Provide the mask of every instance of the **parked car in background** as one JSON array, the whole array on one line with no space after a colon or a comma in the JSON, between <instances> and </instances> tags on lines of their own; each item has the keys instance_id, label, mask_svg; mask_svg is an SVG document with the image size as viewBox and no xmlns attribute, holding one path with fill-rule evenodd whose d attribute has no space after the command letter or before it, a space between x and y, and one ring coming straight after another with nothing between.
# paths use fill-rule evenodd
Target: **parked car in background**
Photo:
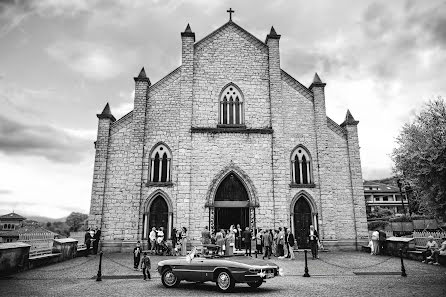
<instances>
[{"instance_id":1,"label":"parked car in background","mask_svg":"<svg viewBox=\"0 0 446 297\"><path fill-rule=\"evenodd\" d=\"M274 263L250 257L242 256L222 256L218 255L218 246L209 244L193 248L191 252L185 257L181 257L160 261L158 265L157 269L161 276L161 280L164 286L168 288L179 286L180 281L201 282L215 282L219 291L226 292L231 292L236 283L247 283L250 287L259 288L266 279L274 278L279 275L279 267Z\"/></svg>"}]
</instances>

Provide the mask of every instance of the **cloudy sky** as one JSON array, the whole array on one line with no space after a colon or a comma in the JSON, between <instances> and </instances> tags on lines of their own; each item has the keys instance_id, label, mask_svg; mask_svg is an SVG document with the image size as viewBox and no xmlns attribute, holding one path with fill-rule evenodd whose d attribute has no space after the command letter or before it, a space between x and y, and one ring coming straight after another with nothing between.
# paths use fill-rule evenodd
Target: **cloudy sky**
<instances>
[{"instance_id":1,"label":"cloudy sky","mask_svg":"<svg viewBox=\"0 0 446 297\"><path fill-rule=\"evenodd\" d=\"M14 210L25 215L37 214L57 218L67 215L72 211L89 212L97 121L96 116L109 101L114 115L118 118L132 109L134 78L143 65L153 84L180 65L180 34L189 22L197 41L228 21L227 8L236 10L232 20L263 41L272 25L281 36L281 67L308 87L316 71L326 84L327 114L338 123L342 122L348 108L359 122L363 175L365 179L389 177L392 166L390 156L396 136L403 123L408 122L427 100L446 95L446 1L295 1L211 1L207 0L185 1L158 1L16 0L0 0L0 215Z\"/></svg>"}]
</instances>

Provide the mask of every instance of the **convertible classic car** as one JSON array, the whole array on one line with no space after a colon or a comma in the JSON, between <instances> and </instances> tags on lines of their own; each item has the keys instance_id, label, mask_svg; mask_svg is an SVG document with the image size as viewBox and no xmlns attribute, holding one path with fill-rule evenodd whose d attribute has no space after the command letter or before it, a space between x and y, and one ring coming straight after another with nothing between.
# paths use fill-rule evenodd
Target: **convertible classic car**
<instances>
[{"instance_id":1,"label":"convertible classic car","mask_svg":"<svg viewBox=\"0 0 446 297\"><path fill-rule=\"evenodd\" d=\"M236 283L247 283L250 287L257 288L268 278L272 278L279 275L279 267L273 263L259 259L243 256L222 256L218 255L218 246L208 245L201 248L195 248L185 257L180 257L159 262L157 269L160 274L163 285L168 288L179 286L180 281L201 282L205 282L210 281L215 282L219 291L226 292L231 292Z\"/></svg>"}]
</instances>

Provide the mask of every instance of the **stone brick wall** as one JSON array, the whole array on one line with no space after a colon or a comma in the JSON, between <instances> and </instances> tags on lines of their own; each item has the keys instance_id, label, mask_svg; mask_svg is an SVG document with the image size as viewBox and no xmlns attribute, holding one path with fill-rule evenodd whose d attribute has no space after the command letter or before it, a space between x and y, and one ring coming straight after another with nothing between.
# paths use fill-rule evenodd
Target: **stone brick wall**
<instances>
[{"instance_id":1,"label":"stone brick wall","mask_svg":"<svg viewBox=\"0 0 446 297\"><path fill-rule=\"evenodd\" d=\"M269 111L268 58L266 46L253 41L249 35L238 29L235 25L230 23L213 36L203 45L196 46L194 59L193 104L193 112L192 127L216 127L219 120L219 107L220 93L227 84L232 82L240 88L244 97L245 123L247 127L256 128L269 127Z\"/></svg>"},{"instance_id":2,"label":"stone brick wall","mask_svg":"<svg viewBox=\"0 0 446 297\"><path fill-rule=\"evenodd\" d=\"M104 240L119 239L124 239L126 235L124 226L126 222L126 213L129 209L129 205L126 199L126 184L127 182L130 146L133 129L132 121L134 113L130 113L119 120L112 125L111 129L109 145L108 166L106 181L106 188L104 204L103 224L101 229ZM129 237L127 232L127 238Z\"/></svg>"},{"instance_id":3,"label":"stone brick wall","mask_svg":"<svg viewBox=\"0 0 446 297\"><path fill-rule=\"evenodd\" d=\"M273 218L272 186L271 153L271 134L250 134L228 133L211 134L209 133L194 133L192 136L192 156L191 205L190 210L191 214L190 231L190 235L195 238L199 237L204 226L208 224L209 216L209 209L205 207L206 200L209 189L217 175L223 170L225 173L234 170L235 173L239 173L239 168L249 177L253 184L252 186L257 196L251 198L257 198L261 206L256 212L257 227L270 227L274 225Z\"/></svg>"},{"instance_id":4,"label":"stone brick wall","mask_svg":"<svg viewBox=\"0 0 446 297\"><path fill-rule=\"evenodd\" d=\"M304 91L284 77L283 77L282 90L283 98L284 136L282 140L285 148L282 158L287 161L288 168L284 172L284 185L287 199L283 202L282 209L287 212L288 217L290 214L290 210L295 207L291 203L294 197L303 190L313 199L317 207L317 213L321 213L320 187L318 171L318 157L316 140L315 125L314 109L312 100L306 97ZM291 154L297 145L303 145L309 151L312 161L311 172L314 184L318 186L314 188L290 188L291 178Z\"/></svg>"}]
</instances>

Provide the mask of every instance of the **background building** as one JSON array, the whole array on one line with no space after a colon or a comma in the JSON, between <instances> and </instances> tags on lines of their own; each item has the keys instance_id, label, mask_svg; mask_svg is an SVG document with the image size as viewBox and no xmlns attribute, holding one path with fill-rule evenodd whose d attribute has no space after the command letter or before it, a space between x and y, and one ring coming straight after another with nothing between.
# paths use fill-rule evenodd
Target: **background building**
<instances>
[{"instance_id":1,"label":"background building","mask_svg":"<svg viewBox=\"0 0 446 297\"><path fill-rule=\"evenodd\" d=\"M374 182L370 181L364 181L364 195L367 209L367 213L372 212L378 207L382 208L386 208L390 210L395 214L397 213L404 214L403 203L407 214L408 210L408 201L406 196L403 192L402 196L398 187L393 186L381 183Z\"/></svg>"}]
</instances>

